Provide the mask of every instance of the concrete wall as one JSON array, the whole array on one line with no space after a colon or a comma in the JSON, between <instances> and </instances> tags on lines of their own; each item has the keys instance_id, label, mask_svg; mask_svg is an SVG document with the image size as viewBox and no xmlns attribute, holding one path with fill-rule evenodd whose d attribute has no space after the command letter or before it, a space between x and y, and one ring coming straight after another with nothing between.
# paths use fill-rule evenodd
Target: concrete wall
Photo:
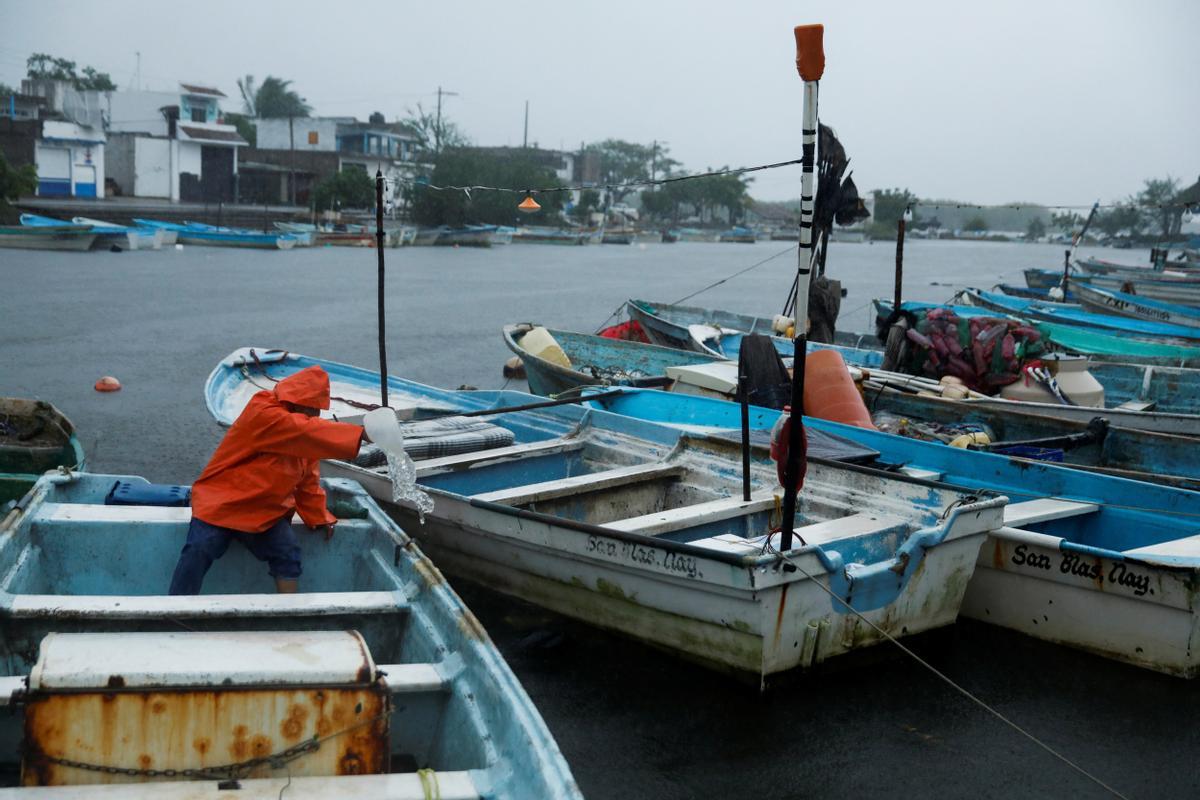
<instances>
[{"instance_id":1,"label":"concrete wall","mask_svg":"<svg viewBox=\"0 0 1200 800\"><path fill-rule=\"evenodd\" d=\"M108 94L108 106L109 130L123 132L140 132L165 137L168 133L168 124L160 109L166 106L178 106L180 102L180 93L143 91L129 92L116 91Z\"/></svg>"},{"instance_id":2,"label":"concrete wall","mask_svg":"<svg viewBox=\"0 0 1200 800\"><path fill-rule=\"evenodd\" d=\"M42 124L42 135L37 144L35 158L39 180L38 195L55 196L102 197L105 175L104 132L66 122L46 120Z\"/></svg>"},{"instance_id":3,"label":"concrete wall","mask_svg":"<svg viewBox=\"0 0 1200 800\"><path fill-rule=\"evenodd\" d=\"M171 151L175 143L167 139L144 137L138 137L136 141L135 164L135 195L142 197L159 197L177 199L177 192L172 194L172 156Z\"/></svg>"},{"instance_id":4,"label":"concrete wall","mask_svg":"<svg viewBox=\"0 0 1200 800\"><path fill-rule=\"evenodd\" d=\"M294 132L295 150L300 151L336 151L337 121L332 119L312 118L294 118ZM286 117L277 119L261 119L256 121L257 137L257 147L263 149L290 150L289 121ZM310 141L310 134L315 136L316 142Z\"/></svg>"}]
</instances>

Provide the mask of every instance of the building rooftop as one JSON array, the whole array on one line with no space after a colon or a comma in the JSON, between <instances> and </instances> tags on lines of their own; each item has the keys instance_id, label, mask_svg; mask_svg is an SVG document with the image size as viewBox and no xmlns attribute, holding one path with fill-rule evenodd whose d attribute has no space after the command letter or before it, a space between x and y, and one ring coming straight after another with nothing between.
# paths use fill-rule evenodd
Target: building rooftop
<instances>
[{"instance_id":1,"label":"building rooftop","mask_svg":"<svg viewBox=\"0 0 1200 800\"><path fill-rule=\"evenodd\" d=\"M187 93L200 95L204 95L218 97L228 97L224 93L217 89L213 88L190 84L181 83L180 85Z\"/></svg>"},{"instance_id":2,"label":"building rooftop","mask_svg":"<svg viewBox=\"0 0 1200 800\"><path fill-rule=\"evenodd\" d=\"M244 145L249 143L235 131L215 130L211 128L202 128L185 125L178 125L179 129L191 139L202 141L212 141Z\"/></svg>"}]
</instances>

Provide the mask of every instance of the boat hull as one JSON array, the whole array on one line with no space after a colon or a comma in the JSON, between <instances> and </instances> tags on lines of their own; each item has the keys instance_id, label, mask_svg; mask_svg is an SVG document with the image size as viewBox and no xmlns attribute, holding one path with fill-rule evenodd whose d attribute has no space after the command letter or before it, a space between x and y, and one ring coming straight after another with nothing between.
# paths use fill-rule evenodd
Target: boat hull
<instances>
[{"instance_id":1,"label":"boat hull","mask_svg":"<svg viewBox=\"0 0 1200 800\"><path fill-rule=\"evenodd\" d=\"M97 238L97 234L87 231L40 231L36 228L24 229L16 228L0 229L0 248L24 249L83 252L91 249Z\"/></svg>"},{"instance_id":2,"label":"boat hull","mask_svg":"<svg viewBox=\"0 0 1200 800\"><path fill-rule=\"evenodd\" d=\"M1108 291L1083 282L1076 282L1073 286L1073 290L1084 307L1099 313L1116 315L1129 318L1196 328L1200 329L1200 309L1152 300L1118 291Z\"/></svg>"}]
</instances>

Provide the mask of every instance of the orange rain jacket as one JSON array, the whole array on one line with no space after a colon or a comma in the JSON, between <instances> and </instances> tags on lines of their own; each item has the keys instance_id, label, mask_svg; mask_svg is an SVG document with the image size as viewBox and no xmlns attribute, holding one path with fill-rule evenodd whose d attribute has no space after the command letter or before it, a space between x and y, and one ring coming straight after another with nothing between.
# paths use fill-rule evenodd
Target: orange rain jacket
<instances>
[{"instance_id":1,"label":"orange rain jacket","mask_svg":"<svg viewBox=\"0 0 1200 800\"><path fill-rule=\"evenodd\" d=\"M306 525L313 527L338 521L326 508L326 496L319 483L318 461L325 458L352 459L358 454L363 428L355 425L327 420L289 411L282 403L287 402L328 410L330 403L330 385L327 373L320 366L311 366L278 382L274 390L257 392L227 433L192 488L193 516L210 524L249 533L263 532L284 516L297 510Z\"/></svg>"}]
</instances>

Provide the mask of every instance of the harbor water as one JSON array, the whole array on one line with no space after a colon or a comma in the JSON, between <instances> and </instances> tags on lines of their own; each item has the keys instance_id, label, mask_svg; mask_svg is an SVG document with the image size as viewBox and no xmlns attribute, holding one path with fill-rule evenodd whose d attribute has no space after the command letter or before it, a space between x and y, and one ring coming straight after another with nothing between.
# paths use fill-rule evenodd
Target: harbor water
<instances>
[{"instance_id":1,"label":"harbor water","mask_svg":"<svg viewBox=\"0 0 1200 800\"><path fill-rule=\"evenodd\" d=\"M1102 797L1102 791L887 645L869 661L816 677L802 677L766 695L656 651L471 586L455 584L495 640L541 711L588 798L816 797L845 796ZM281 348L373 369L378 366L375 249L325 247L280 252L189 247L151 252L109 253L0 252L0 395L34 397L55 403L76 425L92 470L143 475L152 481L188 483L198 474L223 434L204 406L203 384L217 361L237 347ZM686 303L768 316L781 311L796 267L794 243L762 242L752 245L688 243L582 247L410 248L387 250L387 354L390 373L437 386L502 387L501 365L510 355L499 337L502 324L525 321L590 332L602 327L629 296L671 303L728 277ZM1200 749L1200 682L1187 682L1086 655L978 623L963 623L914 643L919 653L983 700L1131 798L1200 796L1200 775L1190 764ZM905 299L942 302L957 288L1023 282L1024 268L1062 266L1062 245L909 240L905 253ZM870 298L892 295L895 245L834 243L827 273L844 284L840 329L867 330ZM1145 264L1148 253L1081 249L1079 254ZM103 395L91 387L102 374L118 377L124 389ZM744 275L728 276L770 258Z\"/></svg>"}]
</instances>

